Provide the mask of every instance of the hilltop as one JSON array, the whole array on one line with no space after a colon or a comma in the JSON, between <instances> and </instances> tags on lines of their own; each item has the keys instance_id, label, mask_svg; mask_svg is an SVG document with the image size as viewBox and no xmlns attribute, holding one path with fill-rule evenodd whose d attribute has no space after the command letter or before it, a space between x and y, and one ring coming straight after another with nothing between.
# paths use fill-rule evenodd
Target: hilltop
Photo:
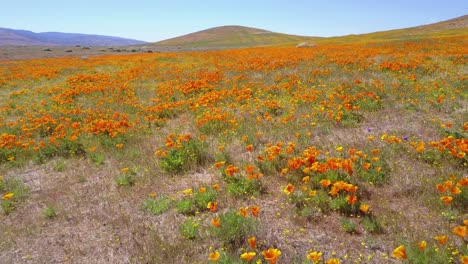
<instances>
[{"instance_id":1,"label":"hilltop","mask_svg":"<svg viewBox=\"0 0 468 264\"><path fill-rule=\"evenodd\" d=\"M316 39L316 37L299 36L273 32L267 30L241 26L235 26L231 25L212 28L165 40L152 44L155 46L161 47L168 46L175 46L197 48L233 48L242 47L267 46L285 44L296 44L300 42Z\"/></svg>"}]
</instances>

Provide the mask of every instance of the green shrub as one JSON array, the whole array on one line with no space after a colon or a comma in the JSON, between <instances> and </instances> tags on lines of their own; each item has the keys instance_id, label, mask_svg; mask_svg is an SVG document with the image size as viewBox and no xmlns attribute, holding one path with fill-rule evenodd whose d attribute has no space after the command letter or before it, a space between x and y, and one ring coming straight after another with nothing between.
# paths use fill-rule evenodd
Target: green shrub
<instances>
[{"instance_id":1,"label":"green shrub","mask_svg":"<svg viewBox=\"0 0 468 264\"><path fill-rule=\"evenodd\" d=\"M144 202L143 207L144 209L154 215L158 215L168 211L172 203L172 201L169 197L163 196L157 199L149 198Z\"/></svg>"},{"instance_id":2,"label":"green shrub","mask_svg":"<svg viewBox=\"0 0 468 264\"><path fill-rule=\"evenodd\" d=\"M239 247L243 243L244 243L248 236L251 236L258 226L258 222L256 218L246 217L243 216L237 212L233 211L229 211L224 213L219 216L220 220L220 227L211 227L210 232L214 237L218 239L227 247L231 248L235 248Z\"/></svg>"}]
</instances>

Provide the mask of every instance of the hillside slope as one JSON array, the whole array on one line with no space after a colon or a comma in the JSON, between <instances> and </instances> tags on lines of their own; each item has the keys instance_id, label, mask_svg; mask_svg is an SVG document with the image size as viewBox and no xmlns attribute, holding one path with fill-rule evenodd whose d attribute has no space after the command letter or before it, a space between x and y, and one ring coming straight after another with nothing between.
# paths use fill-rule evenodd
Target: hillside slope
<instances>
[{"instance_id":1,"label":"hillside slope","mask_svg":"<svg viewBox=\"0 0 468 264\"><path fill-rule=\"evenodd\" d=\"M215 47L219 48L224 47L242 47L265 46L285 44L301 42L316 39L312 37L299 36L272 32L266 30L240 26L222 26L200 31L174 38L154 43L153 46L175 46L199 48L204 47Z\"/></svg>"}]
</instances>

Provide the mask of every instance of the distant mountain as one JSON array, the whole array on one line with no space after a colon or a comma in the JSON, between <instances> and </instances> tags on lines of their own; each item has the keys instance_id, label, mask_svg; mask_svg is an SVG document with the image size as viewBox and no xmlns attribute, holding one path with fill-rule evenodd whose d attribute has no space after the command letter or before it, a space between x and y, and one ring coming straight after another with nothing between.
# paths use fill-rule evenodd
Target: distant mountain
<instances>
[{"instance_id":1,"label":"distant mountain","mask_svg":"<svg viewBox=\"0 0 468 264\"><path fill-rule=\"evenodd\" d=\"M146 42L142 41L117 37L97 35L71 33L49 32L37 33L25 30L19 30L4 28L0 28L0 46L48 46L52 45L57 46L73 46L77 45L88 46L123 46L145 44Z\"/></svg>"},{"instance_id":2,"label":"distant mountain","mask_svg":"<svg viewBox=\"0 0 468 264\"><path fill-rule=\"evenodd\" d=\"M296 43L315 39L316 38L277 33L261 29L239 26L222 26L200 31L167 40L157 42L152 44L154 46L178 46L186 48L219 48L242 47L263 46L289 44L298 44Z\"/></svg>"}]
</instances>

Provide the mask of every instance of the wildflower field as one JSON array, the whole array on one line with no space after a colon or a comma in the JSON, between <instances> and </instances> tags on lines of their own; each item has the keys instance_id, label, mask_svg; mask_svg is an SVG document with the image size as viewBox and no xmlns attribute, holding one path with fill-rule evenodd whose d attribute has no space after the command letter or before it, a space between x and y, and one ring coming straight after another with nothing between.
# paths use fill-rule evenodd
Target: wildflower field
<instances>
[{"instance_id":1,"label":"wildflower field","mask_svg":"<svg viewBox=\"0 0 468 264\"><path fill-rule=\"evenodd\" d=\"M7 263L391 263L468 263L468 97L467 82L468 36L405 41L346 44L322 43L313 48L269 47L197 52L143 54L2 61L0 67L0 258Z\"/></svg>"}]
</instances>

